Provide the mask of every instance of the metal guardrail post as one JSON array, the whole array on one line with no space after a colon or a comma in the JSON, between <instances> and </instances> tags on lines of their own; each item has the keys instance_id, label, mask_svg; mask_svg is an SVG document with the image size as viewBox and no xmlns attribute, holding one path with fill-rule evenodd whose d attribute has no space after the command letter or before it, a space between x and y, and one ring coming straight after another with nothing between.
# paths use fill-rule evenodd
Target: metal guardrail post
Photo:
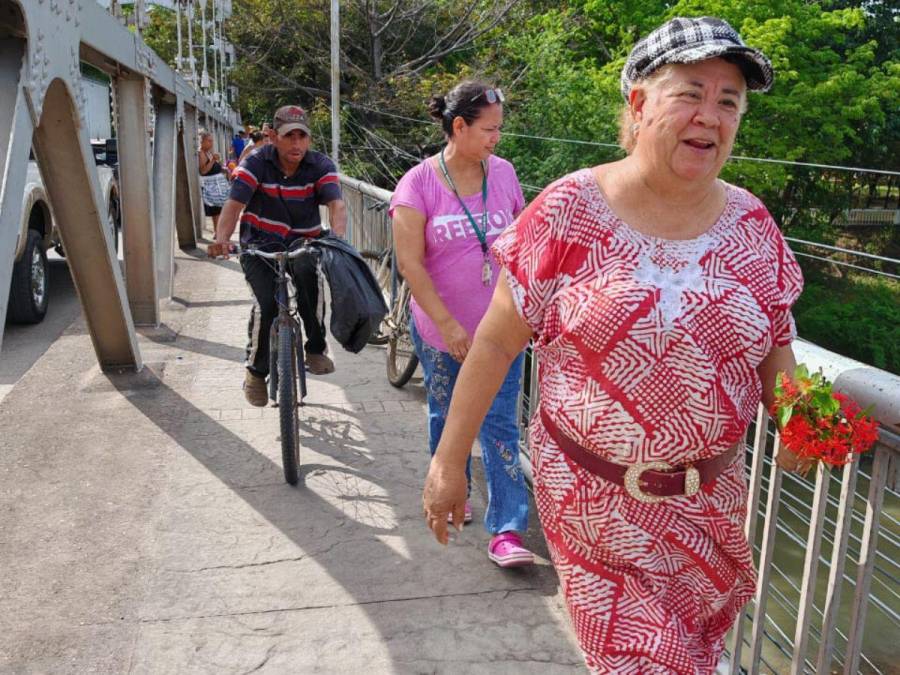
<instances>
[{"instance_id":1,"label":"metal guardrail post","mask_svg":"<svg viewBox=\"0 0 900 675\"><path fill-rule=\"evenodd\" d=\"M879 517L882 509L891 451L888 447L879 444L876 449L865 513L865 520L859 556L859 564L855 588L847 645L844 662L844 675L855 675L859 670L862 647L862 640L869 601L869 592L873 575L880 524Z\"/></svg>"},{"instance_id":2,"label":"metal guardrail post","mask_svg":"<svg viewBox=\"0 0 900 675\"><path fill-rule=\"evenodd\" d=\"M747 539L752 544L755 540L762 481L765 465L765 454L768 436L769 418L764 406L760 406L757 413L750 476L748 490L748 502L744 528L744 532ZM734 675L740 675L741 669L741 656L743 644L744 622L744 614L743 610L737 617L733 628L729 645L731 660L729 674Z\"/></svg>"},{"instance_id":3,"label":"metal guardrail post","mask_svg":"<svg viewBox=\"0 0 900 675\"><path fill-rule=\"evenodd\" d=\"M168 298L173 295L174 265L175 180L177 175L176 162L176 143L178 139L176 128L176 108L173 103L161 102L157 110L154 136L153 185L154 204L157 293L159 299Z\"/></svg>"},{"instance_id":4,"label":"metal guardrail post","mask_svg":"<svg viewBox=\"0 0 900 675\"><path fill-rule=\"evenodd\" d=\"M852 521L854 498L859 467L859 462L851 462L844 467L837 515L835 523L834 544L832 549L823 615L820 644L817 657L816 672L823 673L830 673L840 607L840 600Z\"/></svg>"},{"instance_id":5,"label":"metal guardrail post","mask_svg":"<svg viewBox=\"0 0 900 675\"><path fill-rule=\"evenodd\" d=\"M149 140L147 132L149 103L145 78L121 77L116 81L119 172L121 191L123 243L129 304L135 324L155 326L160 321L157 294L153 205L150 169Z\"/></svg>"},{"instance_id":6,"label":"metal guardrail post","mask_svg":"<svg viewBox=\"0 0 900 675\"><path fill-rule=\"evenodd\" d=\"M766 607L768 599L771 570L775 547L776 528L782 482L782 470L773 460L770 471L763 537L759 565L759 574L756 591L751 638L750 674L759 673L759 665L762 652L764 634L767 617ZM778 453L779 442L776 438L773 457Z\"/></svg>"},{"instance_id":7,"label":"metal guardrail post","mask_svg":"<svg viewBox=\"0 0 900 675\"><path fill-rule=\"evenodd\" d=\"M791 675L803 675L806 671L806 656L814 608L817 575L828 494L831 472L830 468L821 463L816 466L816 481L809 526L801 587L801 596L797 622L795 630Z\"/></svg>"}]
</instances>

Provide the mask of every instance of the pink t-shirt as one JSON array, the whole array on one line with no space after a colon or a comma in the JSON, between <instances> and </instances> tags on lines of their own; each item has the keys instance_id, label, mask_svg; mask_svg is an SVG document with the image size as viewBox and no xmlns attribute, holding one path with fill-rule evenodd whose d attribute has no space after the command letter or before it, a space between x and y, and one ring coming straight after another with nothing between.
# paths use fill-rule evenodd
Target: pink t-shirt
<instances>
[{"instance_id":1,"label":"pink t-shirt","mask_svg":"<svg viewBox=\"0 0 900 675\"><path fill-rule=\"evenodd\" d=\"M429 159L409 170L399 181L393 194L389 212L392 217L397 205L412 208L425 215L425 266L441 299L453 317L473 336L476 328L486 311L499 275L499 267L489 255L493 273L492 283L486 287L482 282L483 255L478 237L457 198L442 181ZM487 200L488 222L487 241L488 247L524 208L524 198L514 167L507 161L491 155L488 166L488 196ZM413 299L411 309L420 335L425 342L444 352L447 348L435 324ZM480 192L462 198L480 228L482 221L482 196Z\"/></svg>"}]
</instances>

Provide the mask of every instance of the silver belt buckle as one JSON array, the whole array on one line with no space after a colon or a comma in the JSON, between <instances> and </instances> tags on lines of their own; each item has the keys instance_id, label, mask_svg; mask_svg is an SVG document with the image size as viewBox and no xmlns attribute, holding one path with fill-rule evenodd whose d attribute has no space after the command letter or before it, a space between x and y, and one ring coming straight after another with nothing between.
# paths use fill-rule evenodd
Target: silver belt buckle
<instances>
[{"instance_id":1,"label":"silver belt buckle","mask_svg":"<svg viewBox=\"0 0 900 675\"><path fill-rule=\"evenodd\" d=\"M624 477L624 486L629 495L641 503L654 504L679 495L654 495L643 492L640 485L641 477L644 472L649 470L670 471L673 467L666 462L658 461L643 463L637 463L628 468ZM695 467L688 465L685 470L685 489L684 496L693 496L700 490L700 477L699 472Z\"/></svg>"}]
</instances>

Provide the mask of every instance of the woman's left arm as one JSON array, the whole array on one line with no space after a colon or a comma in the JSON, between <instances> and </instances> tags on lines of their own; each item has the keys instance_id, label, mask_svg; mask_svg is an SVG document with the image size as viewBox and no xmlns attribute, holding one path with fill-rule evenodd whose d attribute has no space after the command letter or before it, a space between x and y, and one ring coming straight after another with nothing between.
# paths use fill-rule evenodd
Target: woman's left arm
<instances>
[{"instance_id":1,"label":"woman's left arm","mask_svg":"<svg viewBox=\"0 0 900 675\"><path fill-rule=\"evenodd\" d=\"M791 345L774 347L757 368L762 387L762 403L767 411L770 410L775 398L774 390L778 373L783 372L792 375L796 367L796 359ZM804 472L808 466L808 462L800 458L781 444L775 460L783 470Z\"/></svg>"}]
</instances>

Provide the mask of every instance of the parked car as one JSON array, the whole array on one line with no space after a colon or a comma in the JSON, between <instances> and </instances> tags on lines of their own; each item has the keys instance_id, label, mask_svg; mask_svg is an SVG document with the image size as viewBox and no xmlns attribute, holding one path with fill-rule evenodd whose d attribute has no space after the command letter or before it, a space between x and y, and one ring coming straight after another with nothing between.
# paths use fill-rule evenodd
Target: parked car
<instances>
[{"instance_id":1,"label":"parked car","mask_svg":"<svg viewBox=\"0 0 900 675\"><path fill-rule=\"evenodd\" d=\"M64 254L56 220L35 161L29 161L23 200L23 217L17 240L6 320L15 323L34 324L43 320L48 308L49 296L47 251L54 247L59 254ZM101 190L106 206L107 223L114 247L117 251L120 227L119 190L114 166L103 165L98 162L98 174Z\"/></svg>"}]
</instances>

